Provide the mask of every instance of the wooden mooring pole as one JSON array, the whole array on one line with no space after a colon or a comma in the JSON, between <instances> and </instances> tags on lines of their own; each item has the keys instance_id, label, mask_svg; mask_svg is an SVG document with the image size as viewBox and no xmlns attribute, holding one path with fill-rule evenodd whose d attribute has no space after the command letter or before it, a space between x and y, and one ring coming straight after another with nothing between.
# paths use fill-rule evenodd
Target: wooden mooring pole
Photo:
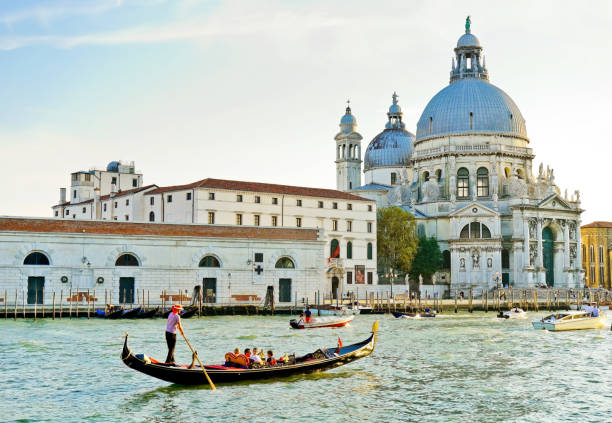
<instances>
[{"instance_id":1,"label":"wooden mooring pole","mask_svg":"<svg viewBox=\"0 0 612 423\"><path fill-rule=\"evenodd\" d=\"M454 295L454 312L457 313L458 311L458 303L457 294L458 296L457 290L455 290Z\"/></svg>"},{"instance_id":2,"label":"wooden mooring pole","mask_svg":"<svg viewBox=\"0 0 612 423\"><path fill-rule=\"evenodd\" d=\"M18 296L18 292L16 288L15 292L15 296L14 311L14 319L16 322L17 314L17 310Z\"/></svg>"},{"instance_id":3,"label":"wooden mooring pole","mask_svg":"<svg viewBox=\"0 0 612 423\"><path fill-rule=\"evenodd\" d=\"M55 320L55 299L56 295L55 291L53 291L52 302L52 320Z\"/></svg>"},{"instance_id":4,"label":"wooden mooring pole","mask_svg":"<svg viewBox=\"0 0 612 423\"><path fill-rule=\"evenodd\" d=\"M60 290L60 309L59 316L60 320L62 319L63 309L63 290Z\"/></svg>"}]
</instances>

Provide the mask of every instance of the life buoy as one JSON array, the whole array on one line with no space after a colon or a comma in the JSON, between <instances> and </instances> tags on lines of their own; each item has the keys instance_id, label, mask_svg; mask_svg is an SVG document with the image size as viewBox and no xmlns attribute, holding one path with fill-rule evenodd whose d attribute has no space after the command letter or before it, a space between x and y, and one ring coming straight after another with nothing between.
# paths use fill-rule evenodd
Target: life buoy
<instances>
[{"instance_id":1,"label":"life buoy","mask_svg":"<svg viewBox=\"0 0 612 423\"><path fill-rule=\"evenodd\" d=\"M102 277L98 277L97 279L97 283L100 284L102 284L104 282L104 278Z\"/></svg>"}]
</instances>

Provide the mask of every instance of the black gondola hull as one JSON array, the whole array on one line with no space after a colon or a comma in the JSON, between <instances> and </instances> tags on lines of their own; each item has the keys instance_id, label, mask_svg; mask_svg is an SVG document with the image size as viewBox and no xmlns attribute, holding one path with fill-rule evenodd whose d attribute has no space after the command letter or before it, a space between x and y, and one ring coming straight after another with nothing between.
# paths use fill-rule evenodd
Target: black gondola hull
<instances>
[{"instance_id":1,"label":"black gondola hull","mask_svg":"<svg viewBox=\"0 0 612 423\"><path fill-rule=\"evenodd\" d=\"M282 365L252 369L241 369L219 368L221 366L205 366L207 372L213 383L233 383L285 377L324 371L338 367L364 357L370 355L374 349L377 336L373 333L366 341L341 348L339 356L334 357L308 361L291 365ZM197 367L190 369L186 367L168 365L150 362L143 357L136 357L127 346L127 335L121 357L128 367L153 377L176 384L189 385L208 385L207 380L201 368Z\"/></svg>"}]
</instances>

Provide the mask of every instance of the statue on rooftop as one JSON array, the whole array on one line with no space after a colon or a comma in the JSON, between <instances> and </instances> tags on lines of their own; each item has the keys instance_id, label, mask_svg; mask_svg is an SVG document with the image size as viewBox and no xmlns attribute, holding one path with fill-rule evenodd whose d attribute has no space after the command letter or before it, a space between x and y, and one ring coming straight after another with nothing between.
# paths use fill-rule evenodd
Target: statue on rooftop
<instances>
[{"instance_id":1,"label":"statue on rooftop","mask_svg":"<svg viewBox=\"0 0 612 423\"><path fill-rule=\"evenodd\" d=\"M470 16L467 16L465 25L465 29L466 33L470 33L471 29L471 21Z\"/></svg>"}]
</instances>

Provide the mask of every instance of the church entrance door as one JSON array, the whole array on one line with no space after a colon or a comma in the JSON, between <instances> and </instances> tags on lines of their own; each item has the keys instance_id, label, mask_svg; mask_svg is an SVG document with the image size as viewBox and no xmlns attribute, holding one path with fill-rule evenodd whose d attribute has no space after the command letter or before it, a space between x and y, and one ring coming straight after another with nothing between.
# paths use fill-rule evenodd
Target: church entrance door
<instances>
[{"instance_id":1,"label":"church entrance door","mask_svg":"<svg viewBox=\"0 0 612 423\"><path fill-rule=\"evenodd\" d=\"M339 281L338 277L334 276L333 278L332 276L332 299L337 299L338 297Z\"/></svg>"},{"instance_id":2,"label":"church entrance door","mask_svg":"<svg viewBox=\"0 0 612 423\"><path fill-rule=\"evenodd\" d=\"M542 234L543 248L543 264L546 271L546 284L549 286L554 286L554 262L553 245L553 241L554 237L551 229L547 227L543 229Z\"/></svg>"}]
</instances>

